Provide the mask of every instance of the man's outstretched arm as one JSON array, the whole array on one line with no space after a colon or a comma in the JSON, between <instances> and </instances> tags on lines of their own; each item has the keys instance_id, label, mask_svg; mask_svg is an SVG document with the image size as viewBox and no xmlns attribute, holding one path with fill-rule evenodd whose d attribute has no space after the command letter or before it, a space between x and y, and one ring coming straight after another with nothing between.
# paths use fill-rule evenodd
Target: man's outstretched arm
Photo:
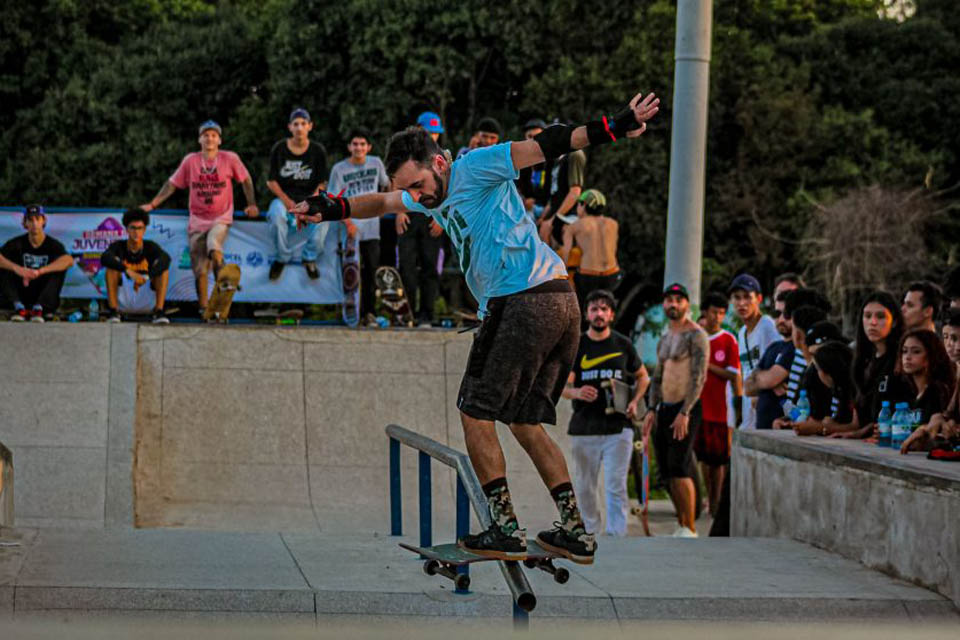
<instances>
[{"instance_id":1,"label":"man's outstretched arm","mask_svg":"<svg viewBox=\"0 0 960 640\"><path fill-rule=\"evenodd\" d=\"M405 209L402 199L402 191L385 192L366 194L349 198L345 198L326 192L322 192L299 203L290 210L302 221L315 223L323 221L331 221L344 220L350 218L373 218Z\"/></svg>"},{"instance_id":2,"label":"man's outstretched arm","mask_svg":"<svg viewBox=\"0 0 960 640\"><path fill-rule=\"evenodd\" d=\"M642 135L646 128L646 122L655 116L659 109L659 99L652 93L644 97L642 93L636 95L627 106L613 116L607 116L577 127L566 125L552 125L530 140L511 143L511 155L514 167L518 170L541 163L550 158L555 158L571 151L584 148L588 146L614 142L624 137L632 138Z\"/></svg>"}]
</instances>

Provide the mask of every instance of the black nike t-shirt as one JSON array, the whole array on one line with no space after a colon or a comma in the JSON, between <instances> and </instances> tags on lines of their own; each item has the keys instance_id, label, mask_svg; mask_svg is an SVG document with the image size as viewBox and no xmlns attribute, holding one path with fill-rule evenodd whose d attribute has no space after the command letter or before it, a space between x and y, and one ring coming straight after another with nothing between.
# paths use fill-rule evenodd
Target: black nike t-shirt
<instances>
[{"instance_id":1,"label":"black nike t-shirt","mask_svg":"<svg viewBox=\"0 0 960 640\"><path fill-rule=\"evenodd\" d=\"M30 242L28 233L11 239L0 248L0 253L13 263L28 269L39 269L48 265L67 253L62 243L47 235L39 247L33 247Z\"/></svg>"},{"instance_id":2,"label":"black nike t-shirt","mask_svg":"<svg viewBox=\"0 0 960 640\"><path fill-rule=\"evenodd\" d=\"M274 144L270 156L270 167L268 179L277 182L286 195L296 202L300 202L313 194L321 183L325 181L328 173L327 160L327 155L323 145L315 141L311 140L307 150L302 154L298 155L291 152L287 144L287 140L283 139Z\"/></svg>"},{"instance_id":3,"label":"black nike t-shirt","mask_svg":"<svg viewBox=\"0 0 960 640\"><path fill-rule=\"evenodd\" d=\"M572 370L575 388L588 385L598 389L598 398L593 402L573 400L574 413L568 429L569 435L607 435L619 433L625 428L630 427L630 423L626 417L620 414L607 415L604 394L600 383L607 379L617 379L631 385L635 384L635 374L641 365L641 361L631 341L622 334L612 331L607 339L599 341L591 339L586 332L581 335L577 356Z\"/></svg>"}]
</instances>

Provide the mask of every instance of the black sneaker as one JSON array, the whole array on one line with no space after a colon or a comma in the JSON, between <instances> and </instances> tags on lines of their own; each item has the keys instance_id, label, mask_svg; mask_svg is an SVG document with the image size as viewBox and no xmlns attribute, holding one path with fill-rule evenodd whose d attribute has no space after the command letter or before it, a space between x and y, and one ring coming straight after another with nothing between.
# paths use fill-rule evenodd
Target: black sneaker
<instances>
[{"instance_id":1,"label":"black sneaker","mask_svg":"<svg viewBox=\"0 0 960 640\"><path fill-rule=\"evenodd\" d=\"M506 535L498 525L491 525L488 529L477 534L469 534L458 541L458 545L464 550L477 555L503 560L522 560L527 556L526 530L518 528L513 535Z\"/></svg>"},{"instance_id":2,"label":"black sneaker","mask_svg":"<svg viewBox=\"0 0 960 640\"><path fill-rule=\"evenodd\" d=\"M115 309L110 309L108 316L108 322L113 323L120 323L122 320L121 315L119 311Z\"/></svg>"},{"instance_id":3,"label":"black sneaker","mask_svg":"<svg viewBox=\"0 0 960 640\"><path fill-rule=\"evenodd\" d=\"M269 272L269 279L273 281L277 280L283 272L285 265L283 262L276 261L271 264Z\"/></svg>"},{"instance_id":4,"label":"black sneaker","mask_svg":"<svg viewBox=\"0 0 960 640\"><path fill-rule=\"evenodd\" d=\"M592 564L597 546L594 535L585 533L577 535L570 533L561 527L561 523L555 522L554 529L538 533L537 542L543 549L560 555L578 564Z\"/></svg>"},{"instance_id":5,"label":"black sneaker","mask_svg":"<svg viewBox=\"0 0 960 640\"><path fill-rule=\"evenodd\" d=\"M320 275L316 263L313 261L304 261L303 265L310 279L314 280L318 279Z\"/></svg>"},{"instance_id":6,"label":"black sneaker","mask_svg":"<svg viewBox=\"0 0 960 640\"><path fill-rule=\"evenodd\" d=\"M151 317L152 324L169 324L170 322L169 318L166 315L163 310L155 309L154 310Z\"/></svg>"}]
</instances>

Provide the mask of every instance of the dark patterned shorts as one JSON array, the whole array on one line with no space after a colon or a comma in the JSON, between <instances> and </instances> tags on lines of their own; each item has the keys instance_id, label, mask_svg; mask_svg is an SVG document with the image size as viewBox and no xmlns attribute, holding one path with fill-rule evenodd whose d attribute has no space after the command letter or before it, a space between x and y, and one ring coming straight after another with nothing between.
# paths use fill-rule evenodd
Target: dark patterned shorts
<instances>
[{"instance_id":1,"label":"dark patterned shorts","mask_svg":"<svg viewBox=\"0 0 960 640\"><path fill-rule=\"evenodd\" d=\"M479 420L497 420L507 424L556 424L556 406L575 360L579 339L579 310L576 296L567 280L553 280L523 292L489 299L488 312L474 340L460 388L457 406L466 415Z\"/></svg>"}]
</instances>

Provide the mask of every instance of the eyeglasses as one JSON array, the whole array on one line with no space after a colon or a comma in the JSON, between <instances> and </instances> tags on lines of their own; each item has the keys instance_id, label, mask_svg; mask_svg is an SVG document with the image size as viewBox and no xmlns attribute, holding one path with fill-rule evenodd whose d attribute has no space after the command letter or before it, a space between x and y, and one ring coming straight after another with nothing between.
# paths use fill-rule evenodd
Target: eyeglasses
<instances>
[{"instance_id":1,"label":"eyeglasses","mask_svg":"<svg viewBox=\"0 0 960 640\"><path fill-rule=\"evenodd\" d=\"M773 310L771 316L772 314L773 319L779 319L783 313L781 310L775 310L777 309Z\"/></svg>"},{"instance_id":2,"label":"eyeglasses","mask_svg":"<svg viewBox=\"0 0 960 640\"><path fill-rule=\"evenodd\" d=\"M137 225L131 225L127 227L128 232L129 231L145 231L146 227L145 226Z\"/></svg>"}]
</instances>

